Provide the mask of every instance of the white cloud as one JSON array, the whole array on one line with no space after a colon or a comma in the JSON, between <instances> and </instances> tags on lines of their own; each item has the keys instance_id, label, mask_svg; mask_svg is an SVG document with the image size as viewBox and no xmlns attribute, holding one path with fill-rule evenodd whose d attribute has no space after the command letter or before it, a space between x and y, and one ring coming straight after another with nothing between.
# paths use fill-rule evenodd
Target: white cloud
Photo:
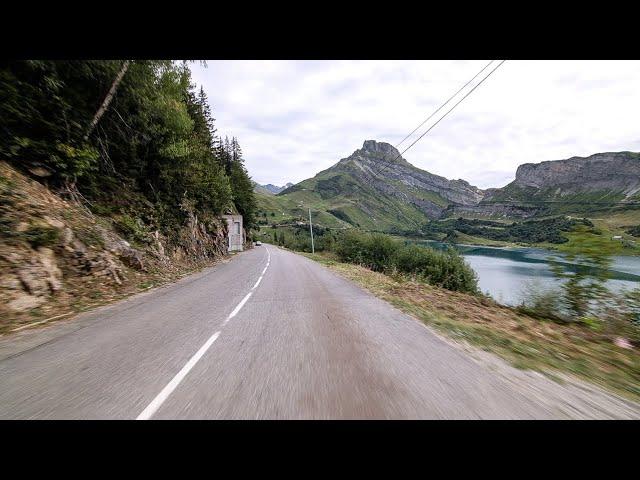
<instances>
[{"instance_id":1,"label":"white cloud","mask_svg":"<svg viewBox=\"0 0 640 480\"><path fill-rule=\"evenodd\" d=\"M362 146L365 138L397 143L479 70L488 61L209 61L207 68L192 66L194 84L204 86L214 111L219 132L239 138L250 174L257 182L279 184L301 181L330 166ZM430 172L450 178L462 178L482 188L502 186L512 179L519 164L588 155L603 151L640 150L640 135L637 118L640 113L640 61L508 61L404 156L411 163ZM446 111L446 106L425 128Z\"/></svg>"}]
</instances>

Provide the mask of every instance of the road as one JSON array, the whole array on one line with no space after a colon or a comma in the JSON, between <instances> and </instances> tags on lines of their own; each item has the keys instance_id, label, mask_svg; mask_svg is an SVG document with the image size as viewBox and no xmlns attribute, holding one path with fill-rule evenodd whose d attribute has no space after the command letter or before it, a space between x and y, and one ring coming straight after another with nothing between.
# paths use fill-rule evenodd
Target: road
<instances>
[{"instance_id":1,"label":"road","mask_svg":"<svg viewBox=\"0 0 640 480\"><path fill-rule=\"evenodd\" d=\"M520 371L476 356L440 337L425 326L311 260L265 244L181 281L44 328L27 330L0 339L0 419L451 419L640 418L640 407L586 385L559 384L541 375Z\"/></svg>"}]
</instances>

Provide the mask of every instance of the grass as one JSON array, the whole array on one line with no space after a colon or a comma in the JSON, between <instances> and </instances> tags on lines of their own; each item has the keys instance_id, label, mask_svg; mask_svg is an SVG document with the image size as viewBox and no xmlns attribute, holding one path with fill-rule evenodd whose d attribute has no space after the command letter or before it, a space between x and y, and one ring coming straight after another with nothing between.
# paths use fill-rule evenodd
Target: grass
<instances>
[{"instance_id":1,"label":"grass","mask_svg":"<svg viewBox=\"0 0 640 480\"><path fill-rule=\"evenodd\" d=\"M499 304L489 298L450 291L420 283L406 277L392 277L355 265L340 263L332 255L323 254L303 254L368 290L375 295L436 329L447 336L465 342L502 357L517 368L539 371L553 378L558 372L567 373L599 385L635 401L640 401L640 356L637 351L617 347L607 336L581 325L569 325L536 319Z\"/></svg>"},{"instance_id":2,"label":"grass","mask_svg":"<svg viewBox=\"0 0 640 480\"><path fill-rule=\"evenodd\" d=\"M640 254L640 247L630 245L620 240L615 240L611 238L618 233L604 228L599 228L600 234L592 233L591 229L584 227L577 227L574 231L563 233L570 240L565 244L557 245L557 250L564 253L575 254L582 254L592 252L596 252L607 255L636 255ZM623 235L623 238L628 238L630 235Z\"/></svg>"}]
</instances>

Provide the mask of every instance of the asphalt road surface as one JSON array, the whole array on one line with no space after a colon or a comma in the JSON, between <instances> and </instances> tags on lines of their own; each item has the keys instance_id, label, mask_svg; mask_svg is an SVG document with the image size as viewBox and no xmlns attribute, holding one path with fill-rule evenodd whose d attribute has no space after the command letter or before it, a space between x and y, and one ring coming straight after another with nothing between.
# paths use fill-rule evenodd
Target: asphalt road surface
<instances>
[{"instance_id":1,"label":"asphalt road surface","mask_svg":"<svg viewBox=\"0 0 640 480\"><path fill-rule=\"evenodd\" d=\"M524 372L473 354L433 333L430 329L311 260L265 244L181 281L48 327L28 330L0 338L0 418L9 419L452 419L472 418L527 419L566 418L640 418L640 406L585 384L559 384L539 374Z\"/></svg>"}]
</instances>

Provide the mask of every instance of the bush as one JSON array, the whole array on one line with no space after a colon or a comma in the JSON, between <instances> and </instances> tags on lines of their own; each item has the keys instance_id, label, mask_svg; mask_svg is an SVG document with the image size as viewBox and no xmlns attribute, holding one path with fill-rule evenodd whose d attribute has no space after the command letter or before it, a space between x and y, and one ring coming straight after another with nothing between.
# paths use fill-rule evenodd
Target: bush
<instances>
[{"instance_id":1,"label":"bush","mask_svg":"<svg viewBox=\"0 0 640 480\"><path fill-rule=\"evenodd\" d=\"M422 246L414 245L407 245L398 249L394 262L398 271L415 275L421 278L430 284L440 286L447 289L472 293L477 293L477 277L475 273L465 262L462 256L451 248L443 252Z\"/></svg>"},{"instance_id":2,"label":"bush","mask_svg":"<svg viewBox=\"0 0 640 480\"><path fill-rule=\"evenodd\" d=\"M556 291L542 290L531 287L526 296L526 300L517 310L534 318L550 320L558 322L569 321L562 313L562 308L560 295Z\"/></svg>"},{"instance_id":3,"label":"bush","mask_svg":"<svg viewBox=\"0 0 640 480\"><path fill-rule=\"evenodd\" d=\"M58 229L51 227L39 225L35 225L26 230L23 235L26 240L35 248L42 246L49 246L55 244L58 240L60 236L60 232Z\"/></svg>"},{"instance_id":4,"label":"bush","mask_svg":"<svg viewBox=\"0 0 640 480\"><path fill-rule=\"evenodd\" d=\"M117 219L115 223L117 229L129 239L138 242L143 242L147 241L147 235L139 221L128 215L124 214Z\"/></svg>"},{"instance_id":5,"label":"bush","mask_svg":"<svg viewBox=\"0 0 640 480\"><path fill-rule=\"evenodd\" d=\"M385 235L379 234L363 234L354 230L347 230L339 239L335 246L336 252L341 259L346 262L362 265L375 271L382 272L387 271L393 264L393 260L397 252L399 246L398 242Z\"/></svg>"},{"instance_id":6,"label":"bush","mask_svg":"<svg viewBox=\"0 0 640 480\"><path fill-rule=\"evenodd\" d=\"M412 245L406 245L402 242L381 234L367 234L353 230L349 230L338 237L335 243L335 252L341 261L358 264L379 272L390 273L396 272L413 275L430 284L457 291L472 293L477 293L477 277L475 273L465 262L462 256L452 249L442 252L424 246Z\"/></svg>"}]
</instances>

